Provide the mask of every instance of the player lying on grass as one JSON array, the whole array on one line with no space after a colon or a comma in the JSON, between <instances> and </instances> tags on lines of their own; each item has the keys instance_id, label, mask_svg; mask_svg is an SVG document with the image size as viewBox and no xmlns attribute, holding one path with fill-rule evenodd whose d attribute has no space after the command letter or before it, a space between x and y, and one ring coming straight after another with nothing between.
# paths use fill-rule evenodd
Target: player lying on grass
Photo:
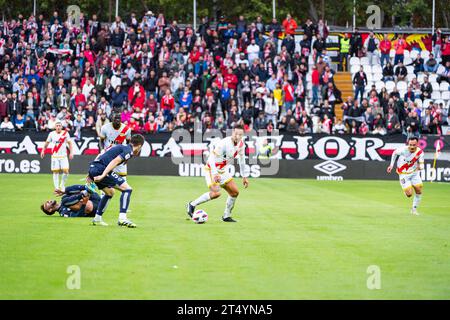
<instances>
[{"instance_id":1,"label":"player lying on grass","mask_svg":"<svg viewBox=\"0 0 450 320\"><path fill-rule=\"evenodd\" d=\"M102 216L114 194L114 189L121 191L120 206L118 225L133 228L137 226L127 218L127 211L129 206L132 189L128 183L114 171L116 167L127 162L130 158L139 154L145 139L142 135L136 134L131 137L130 144L126 145L116 145L98 156L90 165L87 180L87 185L90 190L95 189L95 185L105 193L101 200L98 207L94 218L92 222L95 225L107 226L108 224L104 222Z\"/></svg>"},{"instance_id":2,"label":"player lying on grass","mask_svg":"<svg viewBox=\"0 0 450 320\"><path fill-rule=\"evenodd\" d=\"M73 185L65 188L65 190L56 189L54 193L58 196L62 196L60 204L55 200L46 200L41 206L41 210L48 215L53 215L56 211L63 217L92 217L94 216L101 198L97 193L90 193L84 185Z\"/></svg>"},{"instance_id":3,"label":"player lying on grass","mask_svg":"<svg viewBox=\"0 0 450 320\"><path fill-rule=\"evenodd\" d=\"M237 222L231 216L234 205L239 194L238 188L232 177L228 172L228 166L232 164L237 156L240 169L240 174L243 178L243 184L246 189L248 186L248 174L245 169L245 144L243 140L244 131L242 126L236 126L233 130L231 136L223 139L217 143L211 153L205 166L205 178L209 191L203 194L193 201L189 202L186 206L187 213L191 218L196 206L210 200L218 198L221 195L220 186L229 194L222 219L225 222Z\"/></svg>"},{"instance_id":4,"label":"player lying on grass","mask_svg":"<svg viewBox=\"0 0 450 320\"><path fill-rule=\"evenodd\" d=\"M397 158L397 172L399 176L400 183L406 196L410 198L415 191L411 213L415 215L419 215L417 209L422 197L422 192L423 184L419 173L424 169L424 159L423 150L418 147L418 137L412 137L408 139L407 146L404 146L395 150L392 156L390 164L387 169L387 173L391 173Z\"/></svg>"}]
</instances>

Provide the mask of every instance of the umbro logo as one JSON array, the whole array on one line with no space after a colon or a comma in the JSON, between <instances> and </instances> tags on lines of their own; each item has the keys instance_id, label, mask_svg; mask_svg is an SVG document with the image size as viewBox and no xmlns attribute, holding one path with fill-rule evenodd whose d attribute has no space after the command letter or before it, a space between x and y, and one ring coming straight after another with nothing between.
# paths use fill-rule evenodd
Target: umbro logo
<instances>
[{"instance_id":1,"label":"umbro logo","mask_svg":"<svg viewBox=\"0 0 450 320\"><path fill-rule=\"evenodd\" d=\"M333 176L333 175L346 169L347 168L346 166L334 161L330 160L324 162L314 166L315 169L328 175L329 176L317 176L317 180L343 180L343 177L339 176Z\"/></svg>"}]
</instances>

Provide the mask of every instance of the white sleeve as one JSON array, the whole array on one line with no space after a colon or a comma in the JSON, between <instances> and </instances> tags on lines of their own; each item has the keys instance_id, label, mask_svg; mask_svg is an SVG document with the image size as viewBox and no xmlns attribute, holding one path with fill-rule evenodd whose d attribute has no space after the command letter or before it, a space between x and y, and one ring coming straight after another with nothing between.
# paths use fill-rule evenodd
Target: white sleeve
<instances>
[{"instance_id":1,"label":"white sleeve","mask_svg":"<svg viewBox=\"0 0 450 320\"><path fill-rule=\"evenodd\" d=\"M419 157L418 164L419 162L418 170L420 171L424 170L424 154L423 151Z\"/></svg>"},{"instance_id":2,"label":"white sleeve","mask_svg":"<svg viewBox=\"0 0 450 320\"><path fill-rule=\"evenodd\" d=\"M53 132L50 132L46 140L47 143L51 143L52 141Z\"/></svg>"},{"instance_id":3,"label":"white sleeve","mask_svg":"<svg viewBox=\"0 0 450 320\"><path fill-rule=\"evenodd\" d=\"M246 169L245 156L245 146L244 146L239 153L238 158L238 162L240 170L240 174L243 178L249 176L249 171L248 173Z\"/></svg>"},{"instance_id":4,"label":"white sleeve","mask_svg":"<svg viewBox=\"0 0 450 320\"><path fill-rule=\"evenodd\" d=\"M400 155L400 149L396 149L392 155L390 165L392 167L394 167L396 161L398 156Z\"/></svg>"},{"instance_id":5,"label":"white sleeve","mask_svg":"<svg viewBox=\"0 0 450 320\"><path fill-rule=\"evenodd\" d=\"M217 174L217 170L216 163L223 151L223 143L221 142L219 142L214 148L210 154L207 162L209 164L211 171L211 173L213 176Z\"/></svg>"}]
</instances>

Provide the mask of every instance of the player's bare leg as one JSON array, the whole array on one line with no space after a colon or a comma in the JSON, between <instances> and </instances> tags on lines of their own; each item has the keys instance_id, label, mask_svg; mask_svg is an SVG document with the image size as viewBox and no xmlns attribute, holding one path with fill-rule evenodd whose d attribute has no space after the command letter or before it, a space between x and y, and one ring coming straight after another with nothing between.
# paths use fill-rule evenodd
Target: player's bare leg
<instances>
[{"instance_id":1,"label":"player's bare leg","mask_svg":"<svg viewBox=\"0 0 450 320\"><path fill-rule=\"evenodd\" d=\"M422 195L422 190L423 186L420 184L418 185L414 185L413 188L415 192L415 195L413 200L413 204L412 208L411 213L415 215L419 215L417 209L421 201Z\"/></svg>"},{"instance_id":2,"label":"player's bare leg","mask_svg":"<svg viewBox=\"0 0 450 320\"><path fill-rule=\"evenodd\" d=\"M209 192L206 192L196 199L186 204L186 209L187 213L191 218L196 206L198 206L198 205L217 198L221 196L220 188L219 184L215 183L213 183L209 188Z\"/></svg>"},{"instance_id":3,"label":"player's bare leg","mask_svg":"<svg viewBox=\"0 0 450 320\"><path fill-rule=\"evenodd\" d=\"M222 186L224 190L226 190L228 194L228 195L224 212L222 219L225 222L237 222L237 221L230 217L235 204L236 200L239 195L239 191L237 186L234 180L232 178L229 182Z\"/></svg>"},{"instance_id":4,"label":"player's bare leg","mask_svg":"<svg viewBox=\"0 0 450 320\"><path fill-rule=\"evenodd\" d=\"M120 206L118 224L120 226L125 226L130 228L134 228L137 226L132 221L128 219L127 215L128 207L129 207L132 190L131 186L126 182L125 182L118 186L116 188L121 191Z\"/></svg>"},{"instance_id":5,"label":"player's bare leg","mask_svg":"<svg viewBox=\"0 0 450 320\"><path fill-rule=\"evenodd\" d=\"M65 184L68 178L69 173L69 169L67 168L63 169L62 170L62 177L60 187L60 189L64 191L65 189Z\"/></svg>"},{"instance_id":6,"label":"player's bare leg","mask_svg":"<svg viewBox=\"0 0 450 320\"><path fill-rule=\"evenodd\" d=\"M59 177L61 170L52 170L53 174L53 180L54 186L54 190L59 189L60 187Z\"/></svg>"}]
</instances>

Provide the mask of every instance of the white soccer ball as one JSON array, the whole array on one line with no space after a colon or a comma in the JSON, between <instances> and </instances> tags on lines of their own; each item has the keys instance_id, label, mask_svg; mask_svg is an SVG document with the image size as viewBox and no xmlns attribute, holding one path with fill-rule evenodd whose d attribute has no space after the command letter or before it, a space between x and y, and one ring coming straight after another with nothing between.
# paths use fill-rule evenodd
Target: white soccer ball
<instances>
[{"instance_id":1,"label":"white soccer ball","mask_svg":"<svg viewBox=\"0 0 450 320\"><path fill-rule=\"evenodd\" d=\"M202 224L206 222L207 222L208 218L208 214L203 210L197 210L193 213L192 218L192 219L195 223L200 224Z\"/></svg>"}]
</instances>

